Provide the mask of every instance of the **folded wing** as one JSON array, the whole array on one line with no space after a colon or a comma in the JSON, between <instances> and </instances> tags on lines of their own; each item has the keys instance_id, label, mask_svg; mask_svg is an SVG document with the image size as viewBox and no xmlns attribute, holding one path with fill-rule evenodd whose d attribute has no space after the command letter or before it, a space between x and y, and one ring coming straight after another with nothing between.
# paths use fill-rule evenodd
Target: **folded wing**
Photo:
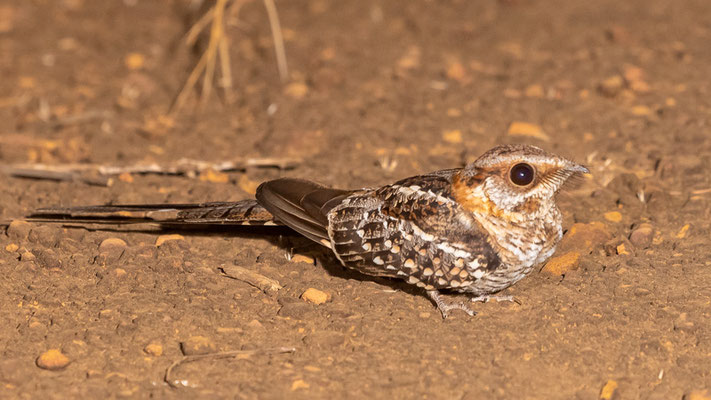
<instances>
[{"instance_id":1,"label":"folded wing","mask_svg":"<svg viewBox=\"0 0 711 400\"><path fill-rule=\"evenodd\" d=\"M307 180L285 178L262 183L258 188L256 194L257 201L279 222L290 227L308 238L327 247L331 247L330 239L328 233L328 212L350 195L353 191L333 189L327 188L321 185Z\"/></svg>"}]
</instances>

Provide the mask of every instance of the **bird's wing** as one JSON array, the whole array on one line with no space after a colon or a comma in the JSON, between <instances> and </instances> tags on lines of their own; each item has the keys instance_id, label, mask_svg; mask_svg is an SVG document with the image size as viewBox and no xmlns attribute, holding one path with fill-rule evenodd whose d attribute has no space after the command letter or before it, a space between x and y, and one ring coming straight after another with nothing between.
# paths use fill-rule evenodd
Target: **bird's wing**
<instances>
[{"instance_id":1,"label":"bird's wing","mask_svg":"<svg viewBox=\"0 0 711 400\"><path fill-rule=\"evenodd\" d=\"M82 206L76 207L52 207L35 210L26 218L33 221L105 224L120 224L153 223L176 225L277 225L272 215L254 200L243 200L236 202L217 202L186 204L153 204Z\"/></svg>"},{"instance_id":2,"label":"bird's wing","mask_svg":"<svg viewBox=\"0 0 711 400\"><path fill-rule=\"evenodd\" d=\"M298 179L283 178L262 183L258 188L256 194L257 201L281 223L288 226L310 239L327 247L331 247L330 239L327 231L329 222L327 216L328 212L354 191L331 189L310 181Z\"/></svg>"},{"instance_id":3,"label":"bird's wing","mask_svg":"<svg viewBox=\"0 0 711 400\"><path fill-rule=\"evenodd\" d=\"M372 275L400 277L429 290L459 288L482 276L485 270L495 270L500 264L500 260L487 240L487 235L472 217L453 198L451 184L455 170L447 170L408 178L372 191L353 194L332 212L333 250L347 267Z\"/></svg>"}]
</instances>

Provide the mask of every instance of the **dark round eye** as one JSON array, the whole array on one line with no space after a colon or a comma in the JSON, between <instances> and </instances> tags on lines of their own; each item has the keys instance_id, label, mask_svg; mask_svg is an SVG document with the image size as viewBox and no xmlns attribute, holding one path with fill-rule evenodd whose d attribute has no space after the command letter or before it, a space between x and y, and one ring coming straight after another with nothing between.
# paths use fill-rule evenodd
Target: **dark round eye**
<instances>
[{"instance_id":1,"label":"dark round eye","mask_svg":"<svg viewBox=\"0 0 711 400\"><path fill-rule=\"evenodd\" d=\"M535 172L534 168L530 165L525 163L520 163L513 166L510 171L510 180L515 184L519 186L527 186L534 180Z\"/></svg>"}]
</instances>

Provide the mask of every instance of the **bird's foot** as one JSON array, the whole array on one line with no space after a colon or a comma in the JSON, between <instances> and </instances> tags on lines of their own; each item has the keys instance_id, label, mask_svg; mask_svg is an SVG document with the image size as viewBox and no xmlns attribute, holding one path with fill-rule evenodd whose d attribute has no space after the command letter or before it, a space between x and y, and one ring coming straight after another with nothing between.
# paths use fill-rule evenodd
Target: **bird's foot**
<instances>
[{"instance_id":1,"label":"bird's foot","mask_svg":"<svg viewBox=\"0 0 711 400\"><path fill-rule=\"evenodd\" d=\"M497 302L506 301L512 302L516 303L520 305L522 303L513 296L509 295L481 295L479 296L471 297L470 300L472 302L487 302L491 300L496 300Z\"/></svg>"},{"instance_id":2,"label":"bird's foot","mask_svg":"<svg viewBox=\"0 0 711 400\"><path fill-rule=\"evenodd\" d=\"M440 293L436 290L428 290L427 294L432 300L436 305L442 315L443 319L446 319L449 314L449 311L457 309L461 310L465 312L471 316L475 316L476 312L470 308L466 303L451 303L447 302L442 298Z\"/></svg>"}]
</instances>

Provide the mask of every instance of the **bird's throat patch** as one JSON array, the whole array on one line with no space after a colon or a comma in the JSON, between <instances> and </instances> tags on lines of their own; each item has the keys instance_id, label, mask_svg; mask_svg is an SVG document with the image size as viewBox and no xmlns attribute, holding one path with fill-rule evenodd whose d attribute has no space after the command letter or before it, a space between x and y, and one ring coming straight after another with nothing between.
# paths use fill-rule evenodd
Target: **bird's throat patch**
<instances>
[{"instance_id":1,"label":"bird's throat patch","mask_svg":"<svg viewBox=\"0 0 711 400\"><path fill-rule=\"evenodd\" d=\"M483 194L482 185L484 177L478 175L463 178L459 175L455 175L453 179L453 195L456 201L466 210L473 213L499 217L505 212L499 208Z\"/></svg>"}]
</instances>

